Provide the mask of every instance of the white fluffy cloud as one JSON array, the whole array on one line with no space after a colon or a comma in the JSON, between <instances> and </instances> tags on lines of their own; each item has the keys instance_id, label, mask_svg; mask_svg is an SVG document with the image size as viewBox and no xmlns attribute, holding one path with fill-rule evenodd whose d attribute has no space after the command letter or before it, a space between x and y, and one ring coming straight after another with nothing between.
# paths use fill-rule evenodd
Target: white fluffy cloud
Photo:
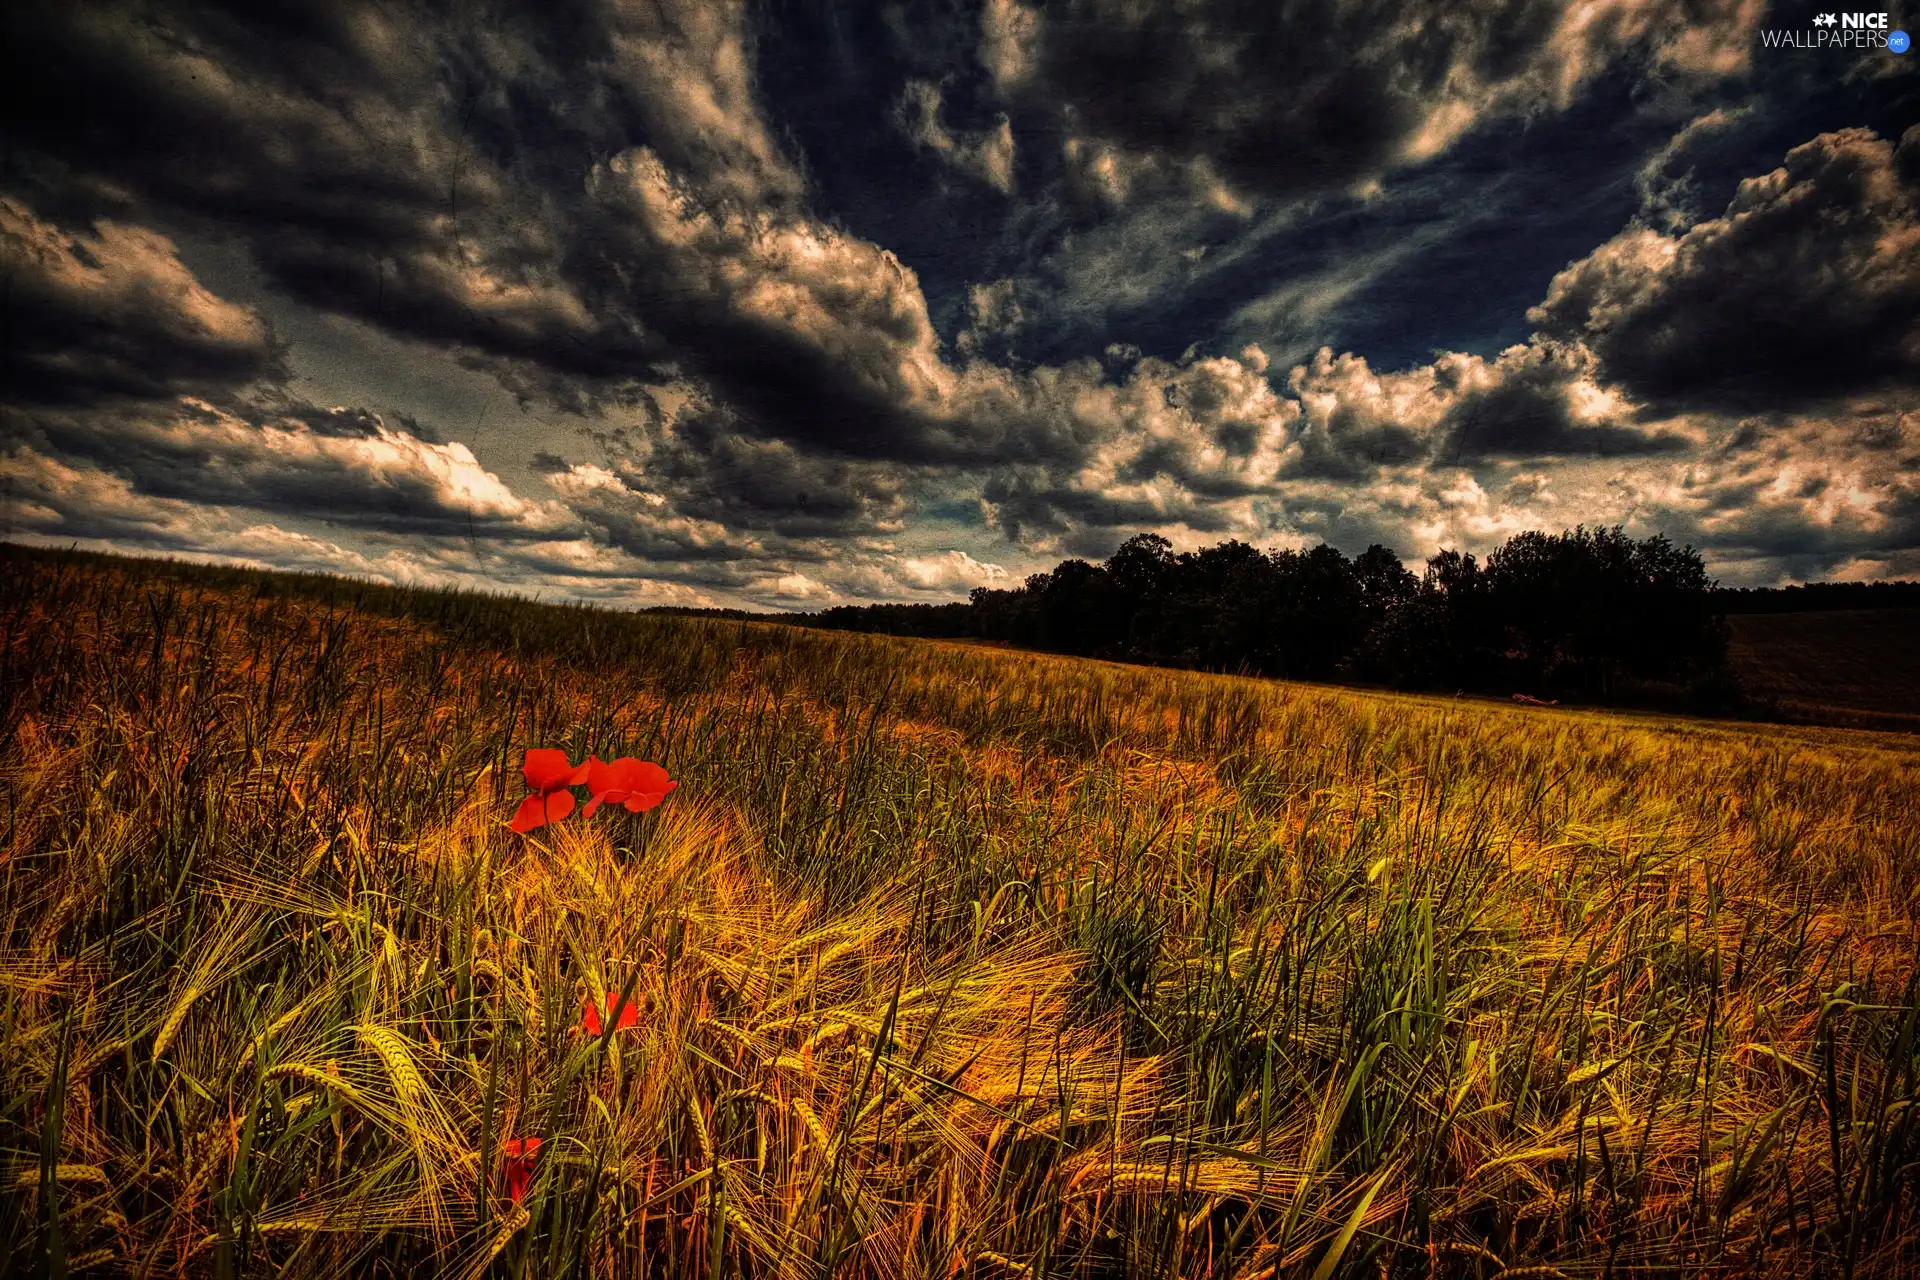
<instances>
[{"instance_id":1,"label":"white fluffy cloud","mask_svg":"<svg viewBox=\"0 0 1920 1280\"><path fill-rule=\"evenodd\" d=\"M1003 585L1010 576L1000 564L979 561L962 551L951 550L943 554L904 558L899 563L897 577L905 585L915 590L948 592L956 588Z\"/></svg>"}]
</instances>

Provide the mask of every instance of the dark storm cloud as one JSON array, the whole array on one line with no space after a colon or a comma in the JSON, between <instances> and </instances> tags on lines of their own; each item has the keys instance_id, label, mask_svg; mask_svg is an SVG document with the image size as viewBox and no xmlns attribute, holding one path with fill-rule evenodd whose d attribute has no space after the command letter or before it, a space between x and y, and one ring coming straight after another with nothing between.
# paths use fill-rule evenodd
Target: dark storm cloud
<instances>
[{"instance_id":1,"label":"dark storm cloud","mask_svg":"<svg viewBox=\"0 0 1920 1280\"><path fill-rule=\"evenodd\" d=\"M570 507L611 546L658 571L663 569L675 576L723 586L749 576L743 567L764 557L765 549L753 537L736 535L716 523L687 518L674 511L658 494L635 489L613 473L578 470L556 479L555 487L568 498Z\"/></svg>"},{"instance_id":2,"label":"dark storm cloud","mask_svg":"<svg viewBox=\"0 0 1920 1280\"><path fill-rule=\"evenodd\" d=\"M1610 420L1581 421L1573 398L1581 380L1593 381L1592 360L1583 349L1545 341L1509 350L1493 367L1495 379L1465 391L1447 413L1445 441L1435 451L1440 459L1519 458L1578 455L1623 457L1688 451L1694 442L1673 433L1645 430Z\"/></svg>"},{"instance_id":3,"label":"dark storm cloud","mask_svg":"<svg viewBox=\"0 0 1920 1280\"><path fill-rule=\"evenodd\" d=\"M0 453L0 479L7 486L10 532L28 541L61 546L78 543L303 571L383 577L393 580L420 580L421 559L391 554L375 559L316 537L234 517L233 513L199 503L142 495L123 477L91 467L72 467L23 447Z\"/></svg>"},{"instance_id":4,"label":"dark storm cloud","mask_svg":"<svg viewBox=\"0 0 1920 1280\"><path fill-rule=\"evenodd\" d=\"M1648 104L1684 98L1746 66L1759 0L1683 5L1627 0L1582 2L1280 5L1203 0L1122 0L1042 5L993 0L983 6L983 60L1012 112L1020 200L1003 231L1003 257L974 276L1027 276L1040 284L1019 349L1027 359L1063 363L1120 337L1166 357L1209 335L1230 350L1252 339L1288 364L1331 342L1397 365L1442 348L1522 340L1521 311L1539 297L1539 268L1555 269L1617 227L1607 204L1631 212L1620 183L1673 108ZM936 291L936 315L955 308L951 293Z\"/></svg>"},{"instance_id":5,"label":"dark storm cloud","mask_svg":"<svg viewBox=\"0 0 1920 1280\"><path fill-rule=\"evenodd\" d=\"M730 187L759 194L793 190L798 182L753 130L708 129L675 114L673 93L648 94L646 81L675 50L690 61L726 58L729 35L723 9L641 10L623 25L604 21L597 5L445 15L424 7L331 3L260 6L170 5L9 5L0 40L36 53L9 70L6 115L28 179L49 188L49 201L109 208L122 200L147 201L209 219L244 238L270 281L313 305L370 318L391 330L592 378L645 375L667 351L625 307L606 305L620 282L596 276L567 240L584 173L598 159L642 136L676 160L725 165ZM705 102L715 114L748 103Z\"/></svg>"},{"instance_id":6,"label":"dark storm cloud","mask_svg":"<svg viewBox=\"0 0 1920 1280\"><path fill-rule=\"evenodd\" d=\"M1868 401L1829 415L1781 414L1724 423L1713 430L1717 442L1669 468L1621 466L1609 479L1609 486L1624 498L1627 523L1699 546L1722 577L1739 584L1766 583L1779 577L1816 578L1843 571L1852 576L1910 575L1920 570L1920 453L1920 415L1888 403Z\"/></svg>"},{"instance_id":7,"label":"dark storm cloud","mask_svg":"<svg viewBox=\"0 0 1920 1280\"><path fill-rule=\"evenodd\" d=\"M777 434L804 446L854 457L952 461L980 451L981 444L939 409L947 373L916 277L890 253L807 218L716 201L644 148L619 155L593 173L592 189L601 218L599 243L609 266L645 274L646 287L632 290L638 303L654 290L671 299L669 324L683 351L687 371L712 382L723 399Z\"/></svg>"},{"instance_id":8,"label":"dark storm cloud","mask_svg":"<svg viewBox=\"0 0 1920 1280\"><path fill-rule=\"evenodd\" d=\"M803 446L863 457L939 457L983 452L960 425L928 412L938 345L915 278L888 253L810 220L799 204L804 182L759 120L753 100L744 18L737 6L699 4L513 11L452 20L413 7L343 3L240 12L202 6L9 8L11 47L46 50L12 82L7 123L29 150L23 168L46 202L111 207L124 191L215 222L243 237L269 282L310 305L363 317L395 333L463 346L517 390L587 409L636 381L687 375L712 380L726 399ZM86 156L86 170L51 160Z\"/></svg>"},{"instance_id":9,"label":"dark storm cloud","mask_svg":"<svg viewBox=\"0 0 1920 1280\"><path fill-rule=\"evenodd\" d=\"M1837 397L1920 383L1920 130L1916 125L1897 145L1860 128L1826 134L1791 150L1780 169L1744 181L1723 214L1671 236L1643 226L1632 227L1559 274L1532 318L1549 331L1582 340L1596 353L1605 373L1635 394L1673 408L1805 408Z\"/></svg>"},{"instance_id":10,"label":"dark storm cloud","mask_svg":"<svg viewBox=\"0 0 1920 1280\"><path fill-rule=\"evenodd\" d=\"M257 313L212 294L180 260L172 241L152 231L104 220L84 228L62 230L11 198L0 198L0 260L9 286L5 440L113 473L144 498L188 501L323 519L370 529L417 532L479 531L506 536L543 536L561 521L521 501L481 467L464 444L443 444L416 421L402 414L390 422L364 408L321 407L287 391L289 375L272 329Z\"/></svg>"},{"instance_id":11,"label":"dark storm cloud","mask_svg":"<svg viewBox=\"0 0 1920 1280\"><path fill-rule=\"evenodd\" d=\"M1760 565L1764 577L1783 573L1791 579L1817 580L1845 568L1891 567L1896 573L1911 575L1920 564L1920 488L1910 474L1891 483L1869 507L1834 515L1821 510L1822 485L1813 480L1789 495L1769 494L1764 483L1737 482L1716 490L1705 512L1679 508L1655 508L1646 518L1670 536L1698 547L1712 560L1737 573Z\"/></svg>"},{"instance_id":12,"label":"dark storm cloud","mask_svg":"<svg viewBox=\"0 0 1920 1280\"><path fill-rule=\"evenodd\" d=\"M1462 353L1444 353L1431 363L1396 373L1377 373L1363 358L1322 348L1309 363L1294 368L1288 384L1305 409L1298 430L1300 451L1289 475L1360 482L1386 467L1473 465L1487 460L1642 456L1678 453L1694 447L1690 439L1669 430L1634 425L1635 407L1610 394L1597 378L1595 359L1581 346L1543 338L1508 348L1492 361Z\"/></svg>"},{"instance_id":13,"label":"dark storm cloud","mask_svg":"<svg viewBox=\"0 0 1920 1280\"><path fill-rule=\"evenodd\" d=\"M444 444L433 430L410 415L396 414L390 419L365 408L339 406L325 408L282 394L262 396L262 404L272 404L272 419L282 430L304 429L318 435L343 439L374 439L391 432L403 433L428 444ZM254 426L270 420L261 404L255 404Z\"/></svg>"},{"instance_id":14,"label":"dark storm cloud","mask_svg":"<svg viewBox=\"0 0 1920 1280\"><path fill-rule=\"evenodd\" d=\"M907 471L896 466L807 453L782 440L754 433L729 406L693 403L671 417L656 412L642 424L590 432L599 450L627 490L654 504L670 500L674 512L689 519L756 534L772 534L784 539L842 538L896 530L901 520Z\"/></svg>"},{"instance_id":15,"label":"dark storm cloud","mask_svg":"<svg viewBox=\"0 0 1920 1280\"><path fill-rule=\"evenodd\" d=\"M1234 522L1217 507L1176 490L1079 487L1044 468L1006 467L993 474L984 486L983 497L994 507L996 522L1010 540L1065 536L1064 548L1083 554L1105 554L1123 538L1113 530L1180 525L1199 531L1224 534L1234 529Z\"/></svg>"},{"instance_id":16,"label":"dark storm cloud","mask_svg":"<svg viewBox=\"0 0 1920 1280\"><path fill-rule=\"evenodd\" d=\"M39 452L121 476L138 495L320 520L340 526L389 532L531 540L560 535L575 523L556 505L525 502L479 464L465 444L433 444L359 410L324 410L300 403L285 417L250 404L226 408L191 399L170 406L154 403L85 412L39 408L16 415L15 438Z\"/></svg>"},{"instance_id":17,"label":"dark storm cloud","mask_svg":"<svg viewBox=\"0 0 1920 1280\"><path fill-rule=\"evenodd\" d=\"M689 377L718 386L732 430L693 417L649 456L651 502L600 487L579 501L613 544L662 560L736 558L758 547L714 522L797 540L870 531L898 518L898 483L873 459L983 453L956 420L933 413L945 372L915 279L890 254L809 219L796 201L803 182L757 120L739 10L691 4L448 24L429 12L363 4L278 9L257 21L218 8L10 9L15 46L45 48L50 56L15 84L9 115L30 147L27 183L46 204L95 211L155 202L237 233L270 283L307 304L360 316L400 335L456 344L518 394L582 411L642 405L638 380ZM63 414L38 421L37 439L60 453L130 474L142 490L393 530L546 537L564 522L508 493L460 447L423 449L391 426L326 413L283 393L268 416L256 407L214 421L194 411L105 419ZM212 393L198 380L149 376L131 391ZM97 395L111 380L82 368L68 382ZM182 363L145 354L125 367L169 371ZM281 374L257 359L227 379ZM320 447L320 439L365 435L355 450ZM94 169L68 169L61 157L85 155ZM88 346L62 335L63 360Z\"/></svg>"},{"instance_id":18,"label":"dark storm cloud","mask_svg":"<svg viewBox=\"0 0 1920 1280\"><path fill-rule=\"evenodd\" d=\"M681 423L683 447L657 451L651 471L674 485L683 495L678 506L687 514L723 522L731 527L776 533L793 538L845 536L897 528L903 511L901 474L894 468L808 455L782 440L757 439L728 429L729 415L715 413L716 422Z\"/></svg>"},{"instance_id":19,"label":"dark storm cloud","mask_svg":"<svg viewBox=\"0 0 1920 1280\"><path fill-rule=\"evenodd\" d=\"M0 272L4 272L7 341L0 357L0 382L6 398L18 404L81 406L118 400L189 395L222 397L257 380L285 377L282 354L270 326L252 310L227 303L204 289L178 259L170 242L149 230L107 222L89 228L64 229L38 218L20 201L0 196Z\"/></svg>"},{"instance_id":20,"label":"dark storm cloud","mask_svg":"<svg viewBox=\"0 0 1920 1280\"><path fill-rule=\"evenodd\" d=\"M1700 0L1679 6L1622 0L1598 5L1487 0L1410 6L1397 0L1349 0L1321 6L1284 6L1260 0L1218 0L1204 4L1074 0L1036 10L997 0L987 6L987 58L1009 95L1059 109L1062 128L1079 137L1092 180L1109 180L1123 198L1136 173L1151 177L1171 165L1198 163L1237 190L1287 196L1345 186L1442 150L1485 114L1565 107L1581 86L1614 59L1631 55L1667 71L1714 74L1738 68L1757 6L1737 0Z\"/></svg>"},{"instance_id":21,"label":"dark storm cloud","mask_svg":"<svg viewBox=\"0 0 1920 1280\"><path fill-rule=\"evenodd\" d=\"M769 434L808 452L914 464L977 464L1066 445L1058 431L959 403L916 275L886 251L817 220L805 209L806 180L758 114L748 21L738 6L690 3L500 11L451 18L419 8L341 2L252 11L205 6L16 6L9 21L15 46L45 50L15 81L10 122L31 152L27 169L69 199L129 192L222 223L246 239L269 281L309 304L364 317L396 333L462 345L518 392L588 411L637 381L693 376ZM1687 36L1710 17L1620 0L1580 23L1556 6L1461 6L1417 15L1352 4L1306 22L1273 20L1267 7L1228 3L1170 12L1069 5L1036 18L1002 2L983 12L981 54L1009 95L1059 105L1088 173L1131 190L1153 172L1212 167L1231 184L1272 192L1348 181L1393 159L1433 154L1484 112L1563 103L1594 70L1627 51L1684 65ZM1012 134L964 143L941 122L936 88L920 81L915 139L1009 185ZM84 157L89 168L69 170L34 157Z\"/></svg>"},{"instance_id":22,"label":"dark storm cloud","mask_svg":"<svg viewBox=\"0 0 1920 1280\"><path fill-rule=\"evenodd\" d=\"M1833 403L1913 385L1918 132L1896 147L1861 130L1819 136L1705 222L1684 173L1707 143L1727 148L1749 115L1669 108L1696 123L1654 154L1646 116L1603 143L1585 138L1650 82L1681 98L1744 66L1757 0L1327 4L1315 13L1236 0L945 6L929 28L906 5L872 19L706 0L468 8L355 0L252 6L164 1L97 5L15 4L0 14L8 263L36 324L9 352L9 467L92 496L46 516L48 537L93 518L153 545L285 546L288 557L360 556L221 521L247 511L329 523L383 550L409 539L424 568L607 584L634 574L759 600L820 602L846 591L905 598L994 580L988 526L1031 555L1103 554L1138 528L1186 537L1366 536L1425 552L1439 539L1479 548L1523 526L1660 512L1735 556L1765 558L1792 543L1882 554L1911 538L1911 449L1880 406ZM491 375L527 407L579 414L575 424L490 428L521 494L457 442L399 414L321 406L263 316L292 333L353 321ZM256 307L220 299L194 279L161 229L188 245L219 239L259 271ZM1521 122L1556 139L1525 151L1528 182L1499 184L1500 144ZM1528 210L1564 170L1587 171L1546 236ZM1328 347L1369 307L1368 333L1402 330L1386 354ZM924 530L967 523L967 551L913 542ZM918 226L901 239L886 207L906 184ZM1533 257L1503 269L1505 245L1525 235ZM1498 317L1479 286L1503 271ZM1728 444L1743 413L1758 425L1745 446Z\"/></svg>"},{"instance_id":23,"label":"dark storm cloud","mask_svg":"<svg viewBox=\"0 0 1920 1280\"><path fill-rule=\"evenodd\" d=\"M982 495L1000 530L1014 541L1032 535L1055 539L1078 528L1181 524L1197 530L1227 530L1246 519L1255 496L1271 493L1286 467L1298 405L1274 392L1263 352L1249 345L1237 358L1194 356L1178 361L1134 357L1112 370L1090 360L1015 376L1003 371L988 375L973 365L961 390L972 414L1009 423L1009 436L1049 440L1048 448L1010 452L985 474Z\"/></svg>"}]
</instances>

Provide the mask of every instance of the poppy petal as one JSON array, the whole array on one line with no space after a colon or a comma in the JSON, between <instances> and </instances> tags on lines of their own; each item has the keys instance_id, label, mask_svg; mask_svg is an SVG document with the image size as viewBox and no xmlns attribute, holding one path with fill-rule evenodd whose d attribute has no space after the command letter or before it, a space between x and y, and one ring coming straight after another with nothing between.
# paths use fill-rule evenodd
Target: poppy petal
<instances>
[{"instance_id":1,"label":"poppy petal","mask_svg":"<svg viewBox=\"0 0 1920 1280\"><path fill-rule=\"evenodd\" d=\"M591 818L601 805L604 797L600 795L593 795L586 802L581 811L583 818Z\"/></svg>"},{"instance_id":2,"label":"poppy petal","mask_svg":"<svg viewBox=\"0 0 1920 1280\"><path fill-rule=\"evenodd\" d=\"M570 762L565 751L557 748L528 749L523 762L523 775L529 788L536 791L551 791L570 785L570 780L576 771Z\"/></svg>"},{"instance_id":3,"label":"poppy petal","mask_svg":"<svg viewBox=\"0 0 1920 1280\"><path fill-rule=\"evenodd\" d=\"M615 1020L616 1030L626 1029L637 1025L638 1017L637 1011L631 1002L620 1003L618 1014ZM617 994L610 993L609 1002L610 1007L618 998Z\"/></svg>"},{"instance_id":4,"label":"poppy petal","mask_svg":"<svg viewBox=\"0 0 1920 1280\"><path fill-rule=\"evenodd\" d=\"M659 804L677 786L676 782L668 778L665 771L658 766L649 764L645 767L650 771L634 790L634 795L627 801L627 808L637 812L647 810Z\"/></svg>"},{"instance_id":5,"label":"poppy petal","mask_svg":"<svg viewBox=\"0 0 1920 1280\"><path fill-rule=\"evenodd\" d=\"M590 757L586 764L587 774L587 784L591 793L599 795L621 784L615 765Z\"/></svg>"},{"instance_id":6,"label":"poppy petal","mask_svg":"<svg viewBox=\"0 0 1920 1280\"><path fill-rule=\"evenodd\" d=\"M570 791L562 790L548 793L543 797L545 809L546 821L552 823L561 821L575 809L576 799Z\"/></svg>"},{"instance_id":7,"label":"poppy petal","mask_svg":"<svg viewBox=\"0 0 1920 1280\"><path fill-rule=\"evenodd\" d=\"M511 823L512 830L524 834L544 826L548 820L548 811L544 796L536 794L527 796L520 805Z\"/></svg>"},{"instance_id":8,"label":"poppy petal","mask_svg":"<svg viewBox=\"0 0 1920 1280\"><path fill-rule=\"evenodd\" d=\"M603 1025L599 1010L592 1001L584 1001L584 1009L583 1024L588 1034L596 1037L601 1035L603 1031Z\"/></svg>"}]
</instances>

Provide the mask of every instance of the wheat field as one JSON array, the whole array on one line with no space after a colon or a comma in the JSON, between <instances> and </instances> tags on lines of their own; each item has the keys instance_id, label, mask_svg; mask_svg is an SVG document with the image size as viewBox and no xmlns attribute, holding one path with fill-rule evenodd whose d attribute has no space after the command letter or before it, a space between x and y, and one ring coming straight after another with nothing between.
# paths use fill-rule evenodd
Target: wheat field
<instances>
[{"instance_id":1,"label":"wheat field","mask_svg":"<svg viewBox=\"0 0 1920 1280\"><path fill-rule=\"evenodd\" d=\"M7 548L0 552L0 858L0 1244L21 1274L376 1276L1312 1276L1893 1275L1916 1268L1920 739L1531 709L1124 667L1008 651ZM659 808L510 831L526 749L658 761L680 785ZM639 1017L590 1034L581 1009L620 992Z\"/></svg>"}]
</instances>

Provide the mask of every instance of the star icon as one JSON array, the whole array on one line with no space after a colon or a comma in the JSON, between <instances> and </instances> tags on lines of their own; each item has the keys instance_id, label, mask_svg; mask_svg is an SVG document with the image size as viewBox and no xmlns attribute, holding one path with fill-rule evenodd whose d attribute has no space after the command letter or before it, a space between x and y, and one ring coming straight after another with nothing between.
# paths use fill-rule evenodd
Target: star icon
<instances>
[{"instance_id":1,"label":"star icon","mask_svg":"<svg viewBox=\"0 0 1920 1280\"><path fill-rule=\"evenodd\" d=\"M1836 16L1832 13L1824 13L1815 17L1812 21L1814 26L1821 26L1830 27L1836 24Z\"/></svg>"}]
</instances>

